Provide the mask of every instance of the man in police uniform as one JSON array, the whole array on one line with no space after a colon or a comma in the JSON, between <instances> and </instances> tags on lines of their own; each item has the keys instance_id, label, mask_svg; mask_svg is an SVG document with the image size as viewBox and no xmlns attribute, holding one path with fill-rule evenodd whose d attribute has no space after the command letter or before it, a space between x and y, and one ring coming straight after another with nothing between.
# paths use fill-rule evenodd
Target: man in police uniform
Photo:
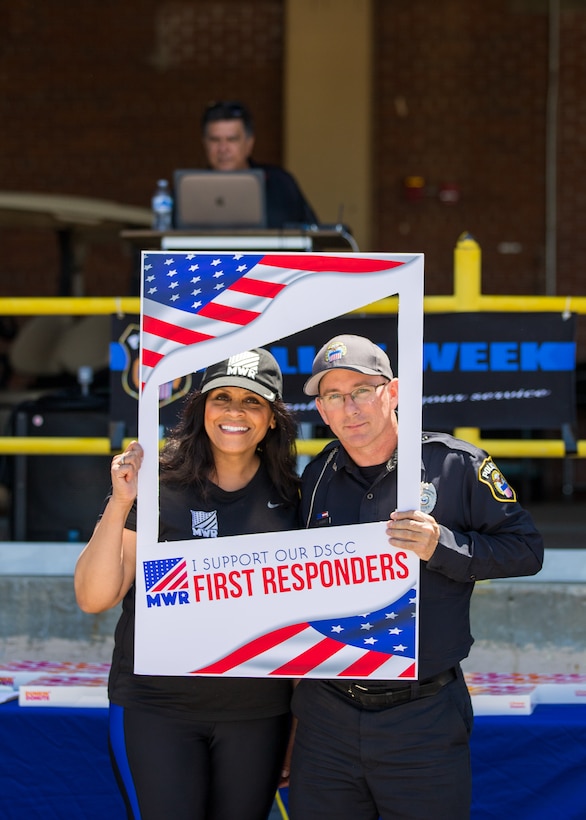
<instances>
[{"instance_id":1,"label":"man in police uniform","mask_svg":"<svg viewBox=\"0 0 586 820\"><path fill-rule=\"evenodd\" d=\"M419 680L415 682L359 680L302 680L296 688L292 706L298 725L293 754L289 800L292 820L388 820L395 818L462 820L469 817L471 798L469 738L472 727L471 701L459 666L473 645L468 611L475 580L537 574L543 563L543 542L532 521L487 453L447 434L423 433L420 510L396 511L396 468L398 383L383 350L362 336L340 335L325 344L314 359L312 374L303 389L316 399L318 411L337 439L310 463L303 474L302 510L305 527L339 525L388 520L387 533L391 546L413 550L421 560L419 615Z\"/></svg>"}]
</instances>

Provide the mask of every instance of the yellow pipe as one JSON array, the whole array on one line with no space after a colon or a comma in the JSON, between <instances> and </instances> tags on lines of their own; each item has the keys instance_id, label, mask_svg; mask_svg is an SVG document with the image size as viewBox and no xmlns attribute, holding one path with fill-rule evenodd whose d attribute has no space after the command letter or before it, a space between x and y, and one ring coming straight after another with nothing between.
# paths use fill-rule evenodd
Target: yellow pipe
<instances>
[{"instance_id":1,"label":"yellow pipe","mask_svg":"<svg viewBox=\"0 0 586 820\"><path fill-rule=\"evenodd\" d=\"M296 442L296 447L298 455L303 455L314 456L321 452L321 450L333 439L305 439L301 440L299 438Z\"/></svg>"},{"instance_id":2,"label":"yellow pipe","mask_svg":"<svg viewBox=\"0 0 586 820\"><path fill-rule=\"evenodd\" d=\"M461 306L460 310L471 311L478 311L478 302L481 292L481 252L478 243L467 233L462 233L458 240L454 252L454 293L456 300Z\"/></svg>"},{"instance_id":3,"label":"yellow pipe","mask_svg":"<svg viewBox=\"0 0 586 820\"><path fill-rule=\"evenodd\" d=\"M133 439L128 438L124 440L121 448L112 450L110 439L103 437L90 438L58 437L31 437L16 436L12 437L0 437L0 454L11 455L19 454L30 455L112 455L123 450ZM305 439L296 442L299 455L317 455L331 439Z\"/></svg>"},{"instance_id":4,"label":"yellow pipe","mask_svg":"<svg viewBox=\"0 0 586 820\"><path fill-rule=\"evenodd\" d=\"M75 315L122 314L138 314L140 310L140 300L136 297L38 297L31 298L27 297L12 298L3 296L0 300L0 314L7 315Z\"/></svg>"},{"instance_id":5,"label":"yellow pipe","mask_svg":"<svg viewBox=\"0 0 586 820\"><path fill-rule=\"evenodd\" d=\"M564 440L550 439L533 439L529 440L505 439L490 439L482 438L478 428L458 428L454 430L454 436L465 440L485 450L495 457L512 458L563 458L567 456ZM582 458L586 456L586 441L577 441L577 453L572 455Z\"/></svg>"},{"instance_id":6,"label":"yellow pipe","mask_svg":"<svg viewBox=\"0 0 586 820\"><path fill-rule=\"evenodd\" d=\"M139 298L134 297L107 297L71 298L67 297L27 298L5 298L0 298L0 315L87 315L110 314L139 314L140 308ZM562 313L566 311L571 313L586 314L586 297L574 296L553 296L477 295L474 299L474 310L482 312L551 312ZM469 312L472 297L467 296L465 302L455 295L428 296L424 298L424 312L429 313ZM398 297L388 297L351 312L356 315L365 314L396 314L398 307Z\"/></svg>"},{"instance_id":7,"label":"yellow pipe","mask_svg":"<svg viewBox=\"0 0 586 820\"><path fill-rule=\"evenodd\" d=\"M94 438L86 437L77 438L71 437L23 437L15 436L13 437L0 437L0 454L13 455L17 454L34 455L109 455L122 450L112 450L110 439L105 437L98 437ZM123 449L132 439L126 439L123 443Z\"/></svg>"},{"instance_id":8,"label":"yellow pipe","mask_svg":"<svg viewBox=\"0 0 586 820\"><path fill-rule=\"evenodd\" d=\"M424 298L424 313L492 312L541 312L586 314L586 296L548 296L484 295L473 291L471 287L476 278L473 271L467 279L463 271L473 267L473 258L464 256L462 250L460 254L458 287L461 291L452 295L429 296ZM388 297L354 311L354 315L367 314L396 314L398 309L398 297Z\"/></svg>"},{"instance_id":9,"label":"yellow pipe","mask_svg":"<svg viewBox=\"0 0 586 820\"><path fill-rule=\"evenodd\" d=\"M553 297L543 296L487 295L479 295L475 300L474 312L541 312L586 314L586 297L566 296L557 296ZM450 313L469 312L470 308L467 302L460 301L456 295L430 296L424 298L424 313ZM351 313L355 315L368 314L396 314L398 306L398 297L390 297L365 306Z\"/></svg>"},{"instance_id":10,"label":"yellow pipe","mask_svg":"<svg viewBox=\"0 0 586 820\"><path fill-rule=\"evenodd\" d=\"M106 438L31 437L0 437L0 454L9 455L112 455L123 450L132 439L126 439L120 449L112 450L110 440ZM516 458L566 458L565 446L563 440L534 440L482 439L477 428L458 428L453 432L456 436L472 443L489 452L493 457ZM318 454L331 439L299 439L296 443L298 454L312 456ZM586 441L577 441L577 456L581 458L586 457Z\"/></svg>"},{"instance_id":11,"label":"yellow pipe","mask_svg":"<svg viewBox=\"0 0 586 820\"><path fill-rule=\"evenodd\" d=\"M539 296L487 295L481 295L476 299L474 311L483 312L525 312L586 313L586 297L571 297L559 296L555 297ZM424 302L424 312L466 312L470 310L462 303L457 301L456 297L425 297Z\"/></svg>"},{"instance_id":12,"label":"yellow pipe","mask_svg":"<svg viewBox=\"0 0 586 820\"><path fill-rule=\"evenodd\" d=\"M574 296L544 296L484 295L472 292L470 286L476 278L473 272L467 277L465 270L474 268L473 257L463 256L464 251L460 251L458 267L458 286L461 292L451 295L429 296L424 298L424 312L429 313L443 313L476 311L497 312L565 312L586 314L586 297ZM141 301L136 297L20 297L16 298L4 297L0 299L0 315L87 315L110 314L139 314ZM356 315L365 314L392 314L398 311L398 297L392 296L351 312Z\"/></svg>"}]
</instances>

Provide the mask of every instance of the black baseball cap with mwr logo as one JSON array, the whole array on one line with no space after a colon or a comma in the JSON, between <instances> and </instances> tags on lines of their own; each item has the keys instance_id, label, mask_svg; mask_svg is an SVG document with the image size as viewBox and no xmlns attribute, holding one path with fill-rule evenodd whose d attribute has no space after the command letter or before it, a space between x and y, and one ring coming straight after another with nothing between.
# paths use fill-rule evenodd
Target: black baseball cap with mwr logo
<instances>
[{"instance_id":1,"label":"black baseball cap with mwr logo","mask_svg":"<svg viewBox=\"0 0 586 820\"><path fill-rule=\"evenodd\" d=\"M208 367L203 374L200 389L203 394L214 388L232 386L249 390L271 402L282 397L283 383L281 371L276 360L269 351L261 348L256 348L251 350L236 354L227 359Z\"/></svg>"}]
</instances>

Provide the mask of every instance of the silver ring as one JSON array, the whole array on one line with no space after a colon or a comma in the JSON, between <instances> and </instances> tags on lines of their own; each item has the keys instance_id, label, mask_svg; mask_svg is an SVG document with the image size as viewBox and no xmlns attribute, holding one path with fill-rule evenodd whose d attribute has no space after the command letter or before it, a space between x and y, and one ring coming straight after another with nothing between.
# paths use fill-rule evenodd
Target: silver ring
<instances>
[{"instance_id":1,"label":"silver ring","mask_svg":"<svg viewBox=\"0 0 586 820\"><path fill-rule=\"evenodd\" d=\"M125 460L124 456L121 456L119 463L121 466L125 465Z\"/></svg>"}]
</instances>

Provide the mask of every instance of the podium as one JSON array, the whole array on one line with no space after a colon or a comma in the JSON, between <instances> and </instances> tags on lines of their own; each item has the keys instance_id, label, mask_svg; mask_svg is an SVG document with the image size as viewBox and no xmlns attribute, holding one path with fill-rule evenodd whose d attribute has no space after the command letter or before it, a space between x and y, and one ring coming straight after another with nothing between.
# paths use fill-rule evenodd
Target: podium
<instances>
[{"instance_id":1,"label":"podium","mask_svg":"<svg viewBox=\"0 0 586 820\"><path fill-rule=\"evenodd\" d=\"M121 238L129 241L135 250L211 250L315 252L358 252L358 246L348 229L341 224L331 226L311 226L300 228L263 230L253 229L225 230L178 230L160 231L139 229L135 230L123 230L120 234Z\"/></svg>"},{"instance_id":2,"label":"podium","mask_svg":"<svg viewBox=\"0 0 586 820\"><path fill-rule=\"evenodd\" d=\"M342 224L327 226L310 226L299 228L276 229L192 230L178 230L160 231L144 229L128 229L120 232L121 239L128 241L132 248L133 261L132 266L131 295L138 295L140 291L140 252L151 250L277 252L357 252L359 248L355 240L347 228Z\"/></svg>"}]
</instances>

